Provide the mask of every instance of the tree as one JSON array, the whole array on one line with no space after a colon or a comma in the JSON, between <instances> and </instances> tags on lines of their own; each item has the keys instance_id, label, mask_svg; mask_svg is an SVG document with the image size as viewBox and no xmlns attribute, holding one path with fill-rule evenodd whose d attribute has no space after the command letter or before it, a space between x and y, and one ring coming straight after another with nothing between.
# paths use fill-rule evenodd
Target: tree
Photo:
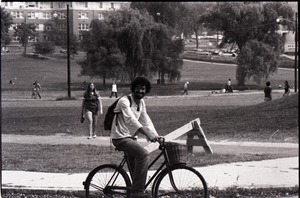
<instances>
[{"instance_id":1,"label":"tree","mask_svg":"<svg viewBox=\"0 0 300 198\"><path fill-rule=\"evenodd\" d=\"M179 19L185 15L186 13L184 12L185 8L181 2L133 2L130 4L131 8L140 10L141 12L146 11L154 18L156 22L160 22L170 27L175 28L177 23ZM159 17L156 13L160 13Z\"/></svg>"},{"instance_id":2,"label":"tree","mask_svg":"<svg viewBox=\"0 0 300 198\"><path fill-rule=\"evenodd\" d=\"M118 78L121 71L124 65L125 61L125 56L121 52L118 47L116 40L114 38L114 30L109 26L105 22L97 20L93 20L91 23L89 32L82 32L83 38L81 45L87 53L85 60L79 62L82 68L81 73L82 75L86 75L94 77L99 76L103 79L103 85L106 86L106 78Z\"/></svg>"},{"instance_id":3,"label":"tree","mask_svg":"<svg viewBox=\"0 0 300 198\"><path fill-rule=\"evenodd\" d=\"M66 46L67 41L67 20L64 18L60 19L60 17L63 14L59 13L60 16L54 17L45 22L44 26L45 26L43 33L43 34L47 36L50 40L51 41L55 42L55 45L60 46Z\"/></svg>"},{"instance_id":4,"label":"tree","mask_svg":"<svg viewBox=\"0 0 300 198\"><path fill-rule=\"evenodd\" d=\"M36 37L38 34L36 30L36 28L35 24L31 23L26 24L26 18L21 24L14 27L15 33L14 31L14 36L16 36L20 38L19 42L24 46L24 55L26 55L26 48L28 43L28 39Z\"/></svg>"},{"instance_id":5,"label":"tree","mask_svg":"<svg viewBox=\"0 0 300 198\"><path fill-rule=\"evenodd\" d=\"M3 43L5 47L11 43L11 39L8 34L4 34L1 38L1 42Z\"/></svg>"},{"instance_id":6,"label":"tree","mask_svg":"<svg viewBox=\"0 0 300 198\"><path fill-rule=\"evenodd\" d=\"M146 76L151 77L151 72L155 66L153 65L152 58L152 54L154 50L153 39L152 32L156 25L152 18L148 12L142 13L135 9L125 8L108 14L106 21L116 32L116 39L119 48L126 58L125 67L124 69L129 76L131 80L138 76Z\"/></svg>"},{"instance_id":7,"label":"tree","mask_svg":"<svg viewBox=\"0 0 300 198\"><path fill-rule=\"evenodd\" d=\"M118 78L121 76L128 76L131 81L137 76L145 76L152 78L157 72L161 72L160 77L166 76L170 79L175 79L180 76L180 65L182 65L182 61L179 56L183 47L182 42L173 41L168 29L166 25L156 23L147 11L141 13L138 9L125 8L112 12L108 12L103 21L95 20L91 23L90 32L82 32L83 40L81 43L82 48L87 52L86 60L81 62L82 66L82 74L93 76L97 75L103 78L105 83L105 78Z\"/></svg>"},{"instance_id":8,"label":"tree","mask_svg":"<svg viewBox=\"0 0 300 198\"><path fill-rule=\"evenodd\" d=\"M77 56L78 52L79 42L77 36L75 34L71 34L70 37L70 52L73 56L74 57L75 53Z\"/></svg>"},{"instance_id":9,"label":"tree","mask_svg":"<svg viewBox=\"0 0 300 198\"><path fill-rule=\"evenodd\" d=\"M254 81L260 84L262 78L263 78L267 79L271 73L274 73L277 69L278 63L276 58L273 57L278 57L278 55L273 49L271 45L255 40L251 40L246 43L246 44L241 52L238 57L238 65L241 65L237 68L236 75L237 79L241 81L241 83L239 84L244 84L247 77L248 79L253 76ZM244 81L243 83L242 81L243 79Z\"/></svg>"},{"instance_id":10,"label":"tree","mask_svg":"<svg viewBox=\"0 0 300 198\"><path fill-rule=\"evenodd\" d=\"M183 41L182 39L172 39L170 35L168 34L170 33L165 25L160 25L160 27L159 31L155 31L154 34L155 35L154 40L153 38L155 48L154 55L154 65L156 65L156 70L154 70L158 72L158 78L160 83L164 84L165 82L165 76L166 74L170 82L171 82L175 80L179 80L181 76L180 71L182 67L183 63L182 59L178 57L182 54L184 48Z\"/></svg>"},{"instance_id":11,"label":"tree","mask_svg":"<svg viewBox=\"0 0 300 198\"><path fill-rule=\"evenodd\" d=\"M178 56L180 54L172 54L169 47L172 43L169 27L161 23L156 23L147 11L140 12L139 10L130 8L116 11L115 13L110 13L107 17L107 23L111 25L115 29L119 47L126 57L125 70L131 80L137 76L148 76L150 79L157 71L159 74L159 79L163 79L161 82L164 82L164 76L166 74L173 79L175 79L174 74L180 77L179 67L169 67L166 61L168 58L170 64L170 60L175 61L182 61ZM170 69L174 69L171 73ZM173 75L170 74L173 72Z\"/></svg>"},{"instance_id":12,"label":"tree","mask_svg":"<svg viewBox=\"0 0 300 198\"><path fill-rule=\"evenodd\" d=\"M11 26L13 23L13 19L9 12L5 11L5 9L1 7L1 43L3 43L5 47L11 42L11 39L8 34L8 30Z\"/></svg>"},{"instance_id":13,"label":"tree","mask_svg":"<svg viewBox=\"0 0 300 198\"><path fill-rule=\"evenodd\" d=\"M214 4L215 3L205 2L200 2L202 3L196 2L190 2L185 4L184 3L186 10L187 14L180 20L182 20L182 24L189 24L184 26L183 26L187 32L191 32L195 33L196 43L196 48L199 48L199 42L198 37L200 29L201 30L203 30L203 22L198 20L200 17L209 11Z\"/></svg>"},{"instance_id":14,"label":"tree","mask_svg":"<svg viewBox=\"0 0 300 198\"><path fill-rule=\"evenodd\" d=\"M78 54L78 49L80 44L77 37L73 32L71 35L70 33L70 42L69 40L70 44L69 42L70 48L70 55L71 53L74 59L74 56ZM67 48L67 43L65 42L63 42L63 46L61 47L66 48Z\"/></svg>"},{"instance_id":15,"label":"tree","mask_svg":"<svg viewBox=\"0 0 300 198\"><path fill-rule=\"evenodd\" d=\"M5 38L5 37L8 33L8 29L10 28L13 23L13 19L9 12L6 11L5 8L1 7L1 38Z\"/></svg>"},{"instance_id":16,"label":"tree","mask_svg":"<svg viewBox=\"0 0 300 198\"><path fill-rule=\"evenodd\" d=\"M279 27L275 20L279 15L292 20L293 12L292 8L288 4L282 3L266 3L256 2L258 3L249 2L223 3L219 3L206 14L199 19L200 22L205 22L206 27L216 30L221 30L223 33L223 37L222 44L229 43L236 43L241 54L238 57L238 64L236 76L239 85L244 85L247 77L253 77L258 82L260 82L259 78L266 77L276 71L279 52L283 45L283 40L276 31ZM253 52L256 50L252 47L254 46L258 47L258 51L265 52L258 57L248 57L259 55ZM245 62L244 58L248 59L251 58L251 62ZM271 52L266 53L265 49L271 50ZM250 56L246 54L250 52Z\"/></svg>"},{"instance_id":17,"label":"tree","mask_svg":"<svg viewBox=\"0 0 300 198\"><path fill-rule=\"evenodd\" d=\"M52 53L55 49L55 45L51 42L47 42L49 41L42 42L38 41L39 42L34 43L35 51L35 53L44 55Z\"/></svg>"}]
</instances>

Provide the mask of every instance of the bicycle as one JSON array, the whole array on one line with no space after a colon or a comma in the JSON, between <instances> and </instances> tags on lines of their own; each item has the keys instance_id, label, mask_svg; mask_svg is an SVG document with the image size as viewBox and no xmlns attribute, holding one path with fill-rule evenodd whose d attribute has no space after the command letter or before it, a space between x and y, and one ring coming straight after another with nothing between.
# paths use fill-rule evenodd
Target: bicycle
<instances>
[{"instance_id":1,"label":"bicycle","mask_svg":"<svg viewBox=\"0 0 300 198\"><path fill-rule=\"evenodd\" d=\"M169 142L165 142L165 138L161 138L158 140L160 153L156 157L148 166L148 171L163 155L164 160L152 176L149 176L148 180L146 183L146 189L153 181L152 188L152 197L157 198L161 197L170 198L176 197L177 198L186 198L190 197L197 198L208 198L208 190L206 182L203 176L196 170L185 163L180 161L180 157L179 153L180 149L180 144ZM127 155L124 151L124 156L119 165L113 164L104 164L97 167L90 172L83 183L85 190L86 198L99 197L130 197L131 183L131 170ZM123 165L127 164L129 175L125 170Z\"/></svg>"}]
</instances>

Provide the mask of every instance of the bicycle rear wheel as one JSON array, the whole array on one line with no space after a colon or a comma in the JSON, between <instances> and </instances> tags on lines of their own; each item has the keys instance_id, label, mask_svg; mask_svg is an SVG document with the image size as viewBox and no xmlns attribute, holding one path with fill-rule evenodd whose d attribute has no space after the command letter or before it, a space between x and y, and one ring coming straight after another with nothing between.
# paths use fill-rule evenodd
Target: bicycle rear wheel
<instances>
[{"instance_id":1,"label":"bicycle rear wheel","mask_svg":"<svg viewBox=\"0 0 300 198\"><path fill-rule=\"evenodd\" d=\"M111 164L106 164L98 167L91 171L88 176L85 182L84 183L86 195L86 198L103 197L112 197L116 198L129 197L130 193L130 192L125 189L124 188L126 187L130 187L131 185L130 179L124 169L122 169L115 165ZM122 188L124 189L113 189L113 191L108 189L108 186L113 186L124 187Z\"/></svg>"},{"instance_id":2,"label":"bicycle rear wheel","mask_svg":"<svg viewBox=\"0 0 300 198\"><path fill-rule=\"evenodd\" d=\"M175 165L171 167L171 173L174 183L172 184L169 174L168 169L164 169L158 176L155 182L152 190L154 198L187 198L191 197L196 198L208 198L208 191L206 182L202 175L197 171L193 168L185 165Z\"/></svg>"}]
</instances>

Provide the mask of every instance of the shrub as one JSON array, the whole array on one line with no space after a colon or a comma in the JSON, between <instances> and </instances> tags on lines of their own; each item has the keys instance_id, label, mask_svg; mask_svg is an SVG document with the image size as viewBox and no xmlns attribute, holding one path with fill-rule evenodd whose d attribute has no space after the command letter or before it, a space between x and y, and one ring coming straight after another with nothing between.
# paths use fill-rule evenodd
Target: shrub
<instances>
[{"instance_id":1,"label":"shrub","mask_svg":"<svg viewBox=\"0 0 300 198\"><path fill-rule=\"evenodd\" d=\"M38 42L34 44L35 49L35 53L44 55L48 54L53 53L54 49L55 49L55 45L51 42Z\"/></svg>"}]
</instances>

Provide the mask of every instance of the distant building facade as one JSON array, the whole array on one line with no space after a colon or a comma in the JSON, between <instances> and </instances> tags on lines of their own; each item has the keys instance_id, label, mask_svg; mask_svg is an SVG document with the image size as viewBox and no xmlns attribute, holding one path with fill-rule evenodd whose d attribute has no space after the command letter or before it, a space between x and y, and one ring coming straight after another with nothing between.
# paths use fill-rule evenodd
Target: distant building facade
<instances>
[{"instance_id":1,"label":"distant building facade","mask_svg":"<svg viewBox=\"0 0 300 198\"><path fill-rule=\"evenodd\" d=\"M33 23L36 25L36 29L39 33L39 36L34 38L29 38L28 43L36 42L38 39L50 41L52 39L44 33L44 31L51 30L51 27L46 25L49 21L54 20L54 15L59 19L66 19L67 15L67 5L69 5L69 24L70 32L76 35L80 40L82 31L88 31L90 24L93 19L103 19L103 13L109 11L120 9L124 6L128 6L131 4L128 2L110 2L106 1L102 2L15 2L1 2L1 7L4 7L6 11L12 15L13 19L13 25L9 29L9 35L11 39L11 45L19 45L20 38L14 36L14 27L23 22L29 23ZM62 27L61 26L62 30L66 30L66 27Z\"/></svg>"}]
</instances>

